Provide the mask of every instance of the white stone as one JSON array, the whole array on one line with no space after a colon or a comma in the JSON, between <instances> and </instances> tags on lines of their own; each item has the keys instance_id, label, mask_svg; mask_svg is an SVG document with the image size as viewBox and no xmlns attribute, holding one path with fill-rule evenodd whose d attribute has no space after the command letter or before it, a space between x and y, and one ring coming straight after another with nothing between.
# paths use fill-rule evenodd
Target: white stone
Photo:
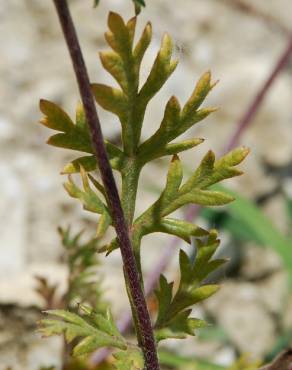
<instances>
[{"instance_id":1,"label":"white stone","mask_svg":"<svg viewBox=\"0 0 292 370\"><path fill-rule=\"evenodd\" d=\"M27 203L26 195L22 186L21 179L13 169L7 160L7 162L0 162L0 171L1 175L0 190L1 195L0 202L0 216L1 220L0 227L0 246L1 250L0 267L0 277L9 275L13 277L13 274L18 272L24 267L26 255L25 247L26 243L26 227Z\"/></svg>"},{"instance_id":2,"label":"white stone","mask_svg":"<svg viewBox=\"0 0 292 370\"><path fill-rule=\"evenodd\" d=\"M256 359L262 358L272 347L276 337L276 327L269 312L266 310L265 306L261 301L258 290L253 284L245 283L234 283L230 282L223 285L220 290L210 299L205 304L208 310L216 317L218 324L222 327L236 347L242 353L248 353Z\"/></svg>"}]
</instances>

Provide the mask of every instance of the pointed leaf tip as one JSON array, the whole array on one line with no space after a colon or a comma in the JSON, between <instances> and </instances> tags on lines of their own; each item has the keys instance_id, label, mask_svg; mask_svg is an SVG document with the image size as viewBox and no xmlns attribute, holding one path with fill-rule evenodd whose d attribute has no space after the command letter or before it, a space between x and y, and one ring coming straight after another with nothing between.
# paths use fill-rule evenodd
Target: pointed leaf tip
<instances>
[{"instance_id":1,"label":"pointed leaf tip","mask_svg":"<svg viewBox=\"0 0 292 370\"><path fill-rule=\"evenodd\" d=\"M121 25L125 26L124 20L123 19L118 13L111 11L110 10L108 17L108 27L112 30L110 31L114 31L117 25L121 26Z\"/></svg>"},{"instance_id":2,"label":"pointed leaf tip","mask_svg":"<svg viewBox=\"0 0 292 370\"><path fill-rule=\"evenodd\" d=\"M215 160L215 155L214 151L210 150L206 153L206 154L204 158L203 157L203 161L210 162L214 162Z\"/></svg>"},{"instance_id":3,"label":"pointed leaf tip","mask_svg":"<svg viewBox=\"0 0 292 370\"><path fill-rule=\"evenodd\" d=\"M201 82L205 87L209 86L209 91L213 89L219 82L219 79L218 79L213 82L212 81L212 74L210 70L207 70L201 77L199 81L197 82L199 83Z\"/></svg>"},{"instance_id":4,"label":"pointed leaf tip","mask_svg":"<svg viewBox=\"0 0 292 370\"><path fill-rule=\"evenodd\" d=\"M172 95L167 104L168 105L169 105L173 107L177 107L178 110L180 110L180 103L178 99L174 94L173 97Z\"/></svg>"},{"instance_id":5,"label":"pointed leaf tip","mask_svg":"<svg viewBox=\"0 0 292 370\"><path fill-rule=\"evenodd\" d=\"M45 114L45 112L43 111L45 103L46 103L46 100L44 99L40 99L39 102L39 107L41 111L41 112Z\"/></svg>"},{"instance_id":6,"label":"pointed leaf tip","mask_svg":"<svg viewBox=\"0 0 292 370\"><path fill-rule=\"evenodd\" d=\"M198 85L202 84L203 85L210 85L211 77L211 71L209 70L205 72L204 72L202 76L200 78L198 82Z\"/></svg>"},{"instance_id":7,"label":"pointed leaf tip","mask_svg":"<svg viewBox=\"0 0 292 370\"><path fill-rule=\"evenodd\" d=\"M149 20L146 24L145 29L146 29L152 32L152 24Z\"/></svg>"},{"instance_id":8,"label":"pointed leaf tip","mask_svg":"<svg viewBox=\"0 0 292 370\"><path fill-rule=\"evenodd\" d=\"M251 151L249 147L243 146L241 147L243 159L245 159L250 152Z\"/></svg>"}]
</instances>

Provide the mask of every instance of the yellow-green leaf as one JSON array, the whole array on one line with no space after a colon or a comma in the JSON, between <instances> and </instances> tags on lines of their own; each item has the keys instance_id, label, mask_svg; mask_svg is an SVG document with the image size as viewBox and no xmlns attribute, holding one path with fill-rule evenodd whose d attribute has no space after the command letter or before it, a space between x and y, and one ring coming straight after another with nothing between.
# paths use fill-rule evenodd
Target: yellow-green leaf
<instances>
[{"instance_id":1,"label":"yellow-green leaf","mask_svg":"<svg viewBox=\"0 0 292 370\"><path fill-rule=\"evenodd\" d=\"M177 65L178 61L171 60L172 53L173 49L173 44L171 39L169 35L165 34L162 39L161 46L149 75L145 83L141 89L139 94L140 100L146 103L157 93L175 69Z\"/></svg>"},{"instance_id":2,"label":"yellow-green leaf","mask_svg":"<svg viewBox=\"0 0 292 370\"><path fill-rule=\"evenodd\" d=\"M142 34L134 49L133 54L134 57L138 66L140 66L141 62L148 47L151 41L152 35L152 27L150 22L148 22L144 29Z\"/></svg>"},{"instance_id":3,"label":"yellow-green leaf","mask_svg":"<svg viewBox=\"0 0 292 370\"><path fill-rule=\"evenodd\" d=\"M126 94L128 93L128 83L123 61L119 55L116 52L112 51L102 51L104 52L100 52L100 59L103 66L115 79Z\"/></svg>"},{"instance_id":4,"label":"yellow-green leaf","mask_svg":"<svg viewBox=\"0 0 292 370\"><path fill-rule=\"evenodd\" d=\"M208 71L202 75L197 83L193 92L183 108L182 113L183 120L185 120L191 117L197 110L205 99L208 94L213 87L214 87L216 83L211 84L211 73Z\"/></svg>"},{"instance_id":5,"label":"yellow-green leaf","mask_svg":"<svg viewBox=\"0 0 292 370\"><path fill-rule=\"evenodd\" d=\"M115 347L122 350L126 350L127 348L126 342L118 331L110 313L105 317L82 305L80 306L83 316L64 310L53 310L45 312L57 319L45 319L40 322L41 326L39 330L43 335L47 336L65 334L66 340L70 342L74 339L79 339L78 343L74 345L73 354L78 356L90 353L99 348L104 347ZM79 338L83 338L81 342Z\"/></svg>"},{"instance_id":6,"label":"yellow-green leaf","mask_svg":"<svg viewBox=\"0 0 292 370\"><path fill-rule=\"evenodd\" d=\"M125 95L121 90L101 84L93 84L92 87L95 98L98 104L103 108L115 114L119 117L122 122L127 118L128 101Z\"/></svg>"},{"instance_id":7,"label":"yellow-green leaf","mask_svg":"<svg viewBox=\"0 0 292 370\"><path fill-rule=\"evenodd\" d=\"M84 190L82 190L74 183L73 179L69 174L68 180L64 185L64 187L70 196L74 198L79 199L83 205L84 209L85 209L91 212L102 214L105 212L108 212L106 207L99 197L96 192L91 189L88 182L87 177L83 177L83 183L85 186Z\"/></svg>"},{"instance_id":8,"label":"yellow-green leaf","mask_svg":"<svg viewBox=\"0 0 292 370\"><path fill-rule=\"evenodd\" d=\"M74 126L73 122L67 114L66 112L65 112L58 106L52 102L42 99L40 101L40 108L41 112L45 115L45 117L41 119L40 124L41 123L47 127L58 131L67 132L71 130Z\"/></svg>"}]
</instances>

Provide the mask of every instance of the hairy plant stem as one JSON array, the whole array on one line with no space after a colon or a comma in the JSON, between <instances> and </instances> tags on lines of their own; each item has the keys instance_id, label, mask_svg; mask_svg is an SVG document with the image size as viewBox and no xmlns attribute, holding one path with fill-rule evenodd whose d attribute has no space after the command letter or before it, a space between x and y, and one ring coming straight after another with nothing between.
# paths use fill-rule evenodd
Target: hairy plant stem
<instances>
[{"instance_id":1,"label":"hairy plant stem","mask_svg":"<svg viewBox=\"0 0 292 370\"><path fill-rule=\"evenodd\" d=\"M141 170L141 165L137 162L136 158L128 158L128 159L122 171L122 187L121 200L124 213L128 226L131 243L139 275L141 286L144 292L144 285L142 271L141 261L140 244L140 240L134 240L132 236L133 219L134 219L136 199L138 187L138 183Z\"/></svg>"},{"instance_id":2,"label":"hairy plant stem","mask_svg":"<svg viewBox=\"0 0 292 370\"><path fill-rule=\"evenodd\" d=\"M140 173L140 169L135 158L128 158L124 167L122 171L122 187L121 200L124 212L125 218L129 227L132 225L135 211L136 195L137 195L138 183Z\"/></svg>"},{"instance_id":3,"label":"hairy plant stem","mask_svg":"<svg viewBox=\"0 0 292 370\"><path fill-rule=\"evenodd\" d=\"M140 248L136 248L131 235L131 231L134 217L136 200L138 185L139 178L141 169L137 164L136 158L129 157L122 171L122 186L121 201L125 217L128 227L133 251L139 275L140 284L144 293L144 287L141 264L140 252ZM131 310L131 316L134 322L135 329L138 325L138 318L135 311L135 306L128 288L129 284L127 281L126 286L130 302ZM140 345L142 340L139 331L136 330L136 333L139 345ZM126 282L128 277L124 274Z\"/></svg>"},{"instance_id":4,"label":"hairy plant stem","mask_svg":"<svg viewBox=\"0 0 292 370\"><path fill-rule=\"evenodd\" d=\"M121 203L111 167L107 156L100 124L92 93L87 70L85 64L75 29L66 0L53 0L57 11L63 32L72 61L81 97L90 131L93 148L94 149L109 205L121 251L126 279L127 288L137 320L136 330L139 335L139 344L144 356L146 370L158 370L159 366L155 340L150 318L145 299L139 279L139 275L134 256L128 231L128 227L124 215Z\"/></svg>"}]
</instances>

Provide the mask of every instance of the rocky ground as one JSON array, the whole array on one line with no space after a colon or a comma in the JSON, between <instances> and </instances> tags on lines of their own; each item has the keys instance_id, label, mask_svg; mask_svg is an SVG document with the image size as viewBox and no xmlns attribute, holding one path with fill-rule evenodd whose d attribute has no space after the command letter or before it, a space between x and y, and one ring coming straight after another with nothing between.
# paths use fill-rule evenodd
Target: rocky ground
<instances>
[{"instance_id":1,"label":"rocky ground","mask_svg":"<svg viewBox=\"0 0 292 370\"><path fill-rule=\"evenodd\" d=\"M0 1L0 44L1 48L0 69L0 189L1 193L0 206L0 343L0 370L12 365L14 370L35 370L40 365L48 365L61 355L59 338L41 342L34 331L39 314L35 307L42 307L43 303L35 291L35 275L41 275L58 284L60 290L65 289L67 270L60 262L61 247L56 227L71 224L76 231L85 224L90 231L94 231L94 217L83 211L78 203L68 198L62 187L63 177L58 173L72 156L44 144L49 132L37 123L40 118L38 103L41 97L57 102L73 115L78 98L76 83L51 1L25 0ZM292 4L290 0L267 0L245 1L268 15L268 19L238 10L223 0L185 0L173 3L166 0L149 1L140 17L138 31L148 19L153 23L154 39L143 65L142 80L146 77L164 31L168 31L174 38L180 65L169 82L149 106L142 136L147 138L155 129L160 121L165 103L171 94L175 94L183 102L191 92L194 84L201 73L209 69L220 82L208 99L208 104L220 106L220 110L194 130L196 136L208 139L196 151L182 156L187 167L194 167L204 153L211 147L219 154L226 145L241 116L287 43L286 29L291 25ZM218 294L203 309L226 331L229 342L223 346L215 340L196 344L192 338L184 348L185 353L209 354L211 349L215 360L222 363L230 363L238 352L248 352L260 359L269 352L276 342L280 327L286 330L292 327L291 316L292 303L281 261L275 253L250 244L245 246L241 271L236 279L228 279ZM243 166L246 174L228 184L253 199L265 196L279 187L291 195L292 163L292 88L291 63L277 80L250 128L242 137L240 141L251 148L251 154ZM110 82L98 60L97 51L105 48L103 33L106 28L106 15L109 9L117 11L127 18L133 13L130 0L101 0L100 6L93 10L90 1L72 0L71 4L92 81ZM116 314L128 306L123 286L119 255L115 252L102 266L108 298L114 301L114 309ZM148 190L163 185L167 162L160 162L146 168L141 179L140 201L137 212L143 210L155 195ZM264 203L263 209L282 233L287 233L289 226L285 211L285 200L281 189ZM145 271L149 270L169 239L155 236L144 240L149 245L144 257ZM114 137L119 129L115 117L100 111L105 136ZM172 266L168 273L174 273Z\"/></svg>"}]
</instances>

